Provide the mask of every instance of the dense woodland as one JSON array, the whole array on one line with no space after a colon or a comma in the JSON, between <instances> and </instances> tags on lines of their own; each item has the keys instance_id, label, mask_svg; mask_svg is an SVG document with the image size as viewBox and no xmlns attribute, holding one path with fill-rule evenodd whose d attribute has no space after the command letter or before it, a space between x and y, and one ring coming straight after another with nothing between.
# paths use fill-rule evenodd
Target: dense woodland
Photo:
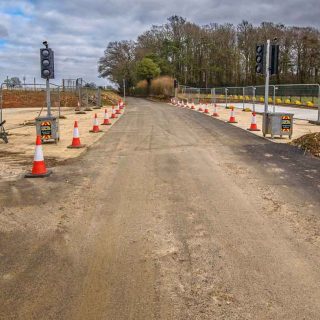
<instances>
[{"instance_id":1,"label":"dense woodland","mask_svg":"<svg viewBox=\"0 0 320 320\"><path fill-rule=\"evenodd\" d=\"M273 77L271 82L282 83L319 83L320 55L320 32L316 28L287 26L270 22L264 22L257 26L245 21L236 26L228 23L222 25L215 23L203 26L190 22L179 16L171 16L164 25L153 27L139 36L136 41L127 41L109 42L103 57L99 61L99 72L101 77L107 78L122 87L122 82L125 77L128 86L135 86L138 81L144 79L148 81L159 75L166 75L174 77L182 84L198 87L229 86L238 86L263 83L263 77L255 74L255 47L257 43L264 43L268 39L277 38L277 42L280 46L280 56L279 75Z\"/></svg>"}]
</instances>

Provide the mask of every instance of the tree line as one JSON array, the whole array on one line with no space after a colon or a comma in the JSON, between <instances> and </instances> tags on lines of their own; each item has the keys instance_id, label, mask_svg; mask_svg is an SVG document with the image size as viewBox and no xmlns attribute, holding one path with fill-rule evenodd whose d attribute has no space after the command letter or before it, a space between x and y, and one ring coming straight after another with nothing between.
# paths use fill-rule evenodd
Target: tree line
<instances>
[{"instance_id":1,"label":"tree line","mask_svg":"<svg viewBox=\"0 0 320 320\"><path fill-rule=\"evenodd\" d=\"M320 33L318 29L310 27L287 26L270 22L262 22L258 27L244 20L236 26L230 23L222 24L212 23L202 26L198 25L178 16L171 16L165 24L158 26L154 26L149 30L141 34L135 41L129 40L110 42L98 63L100 77L107 78L122 88L124 78L128 87L134 87L140 79L149 81L159 75L175 77L182 84L199 87L241 86L255 84L262 84L264 80L263 76L255 74L256 43L265 43L267 39L275 39L280 46L279 63L279 74L270 80L274 83L319 83L320 55Z\"/></svg>"}]
</instances>

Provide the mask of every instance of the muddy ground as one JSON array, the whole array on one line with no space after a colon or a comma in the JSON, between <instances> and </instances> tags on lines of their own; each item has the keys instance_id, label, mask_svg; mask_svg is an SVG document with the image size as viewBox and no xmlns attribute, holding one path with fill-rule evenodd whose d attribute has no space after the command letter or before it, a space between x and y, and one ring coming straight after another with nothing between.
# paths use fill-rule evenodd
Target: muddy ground
<instances>
[{"instance_id":1,"label":"muddy ground","mask_svg":"<svg viewBox=\"0 0 320 320\"><path fill-rule=\"evenodd\" d=\"M54 168L54 174L47 179L37 180L20 179L12 181L0 180L0 195L0 319L149 319L291 319L318 319L320 312L320 216L320 186L319 159L312 157L289 145L276 144L233 126L192 111L139 99L132 99L123 117L83 155Z\"/></svg>"}]
</instances>

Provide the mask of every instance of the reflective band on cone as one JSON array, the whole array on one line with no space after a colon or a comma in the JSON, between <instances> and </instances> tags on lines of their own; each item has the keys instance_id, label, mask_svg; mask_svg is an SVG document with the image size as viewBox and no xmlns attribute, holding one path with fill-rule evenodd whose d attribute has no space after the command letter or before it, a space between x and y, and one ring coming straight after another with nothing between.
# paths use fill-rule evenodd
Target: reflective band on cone
<instances>
[{"instance_id":1,"label":"reflective band on cone","mask_svg":"<svg viewBox=\"0 0 320 320\"><path fill-rule=\"evenodd\" d=\"M86 146L82 144L81 144L79 132L78 125L78 121L75 121L74 124L73 135L72 144L67 147L70 148L82 148Z\"/></svg>"},{"instance_id":2,"label":"reflective band on cone","mask_svg":"<svg viewBox=\"0 0 320 320\"><path fill-rule=\"evenodd\" d=\"M102 125L111 125L111 122L110 122L107 109L105 109L104 117L104 121L103 121Z\"/></svg>"},{"instance_id":3,"label":"reflective band on cone","mask_svg":"<svg viewBox=\"0 0 320 320\"><path fill-rule=\"evenodd\" d=\"M218 113L217 112L217 106L218 105L214 104L214 110L212 116L215 117L219 117Z\"/></svg>"},{"instance_id":4,"label":"reflective band on cone","mask_svg":"<svg viewBox=\"0 0 320 320\"><path fill-rule=\"evenodd\" d=\"M28 173L24 176L28 178L45 177L49 176L52 172L52 171L47 169L45 165L43 153L41 140L41 136L39 134L36 139L36 144L34 157L33 166L31 173Z\"/></svg>"},{"instance_id":5,"label":"reflective band on cone","mask_svg":"<svg viewBox=\"0 0 320 320\"><path fill-rule=\"evenodd\" d=\"M115 113L114 107L112 107L112 111L111 118L113 119L117 118L116 111Z\"/></svg>"},{"instance_id":6,"label":"reflective band on cone","mask_svg":"<svg viewBox=\"0 0 320 320\"><path fill-rule=\"evenodd\" d=\"M253 131L260 131L260 129L258 129L256 122L256 114L254 111L252 114L252 119L251 123L250 128L249 128L246 130Z\"/></svg>"},{"instance_id":7,"label":"reflective band on cone","mask_svg":"<svg viewBox=\"0 0 320 320\"><path fill-rule=\"evenodd\" d=\"M94 119L93 123L93 127L92 130L88 131L92 133L98 133L102 131L99 129L98 118L97 120L97 115L96 113Z\"/></svg>"},{"instance_id":8,"label":"reflective band on cone","mask_svg":"<svg viewBox=\"0 0 320 320\"><path fill-rule=\"evenodd\" d=\"M234 115L234 107L231 107L231 114L228 122L231 123L237 123L237 122Z\"/></svg>"}]
</instances>

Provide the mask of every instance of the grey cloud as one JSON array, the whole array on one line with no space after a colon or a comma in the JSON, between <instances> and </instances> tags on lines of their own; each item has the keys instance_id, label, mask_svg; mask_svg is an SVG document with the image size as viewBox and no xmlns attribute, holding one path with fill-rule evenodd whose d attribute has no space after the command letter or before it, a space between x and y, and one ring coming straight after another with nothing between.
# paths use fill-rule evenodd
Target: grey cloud
<instances>
[{"instance_id":1,"label":"grey cloud","mask_svg":"<svg viewBox=\"0 0 320 320\"><path fill-rule=\"evenodd\" d=\"M6 27L2 25L0 25L0 39L3 38L7 38L8 36L8 31Z\"/></svg>"},{"instance_id":2,"label":"grey cloud","mask_svg":"<svg viewBox=\"0 0 320 320\"><path fill-rule=\"evenodd\" d=\"M270 21L292 25L313 26L319 28L320 7L317 0L271 0L267 1L247 0L174 0L138 0L134 1L130 0L71 0L65 1L45 0L11 0L10 7L18 7L25 13L26 17L4 15L6 4L0 3L0 18L3 22L0 26L0 37L7 37L8 43L4 48L0 48L0 67L6 74L22 76L27 71L30 78L39 73L38 57L39 47L45 38L55 50L58 78L82 76L89 81L105 82L97 77L97 62L109 41L135 38L154 24L163 24L169 16L176 14L202 25L212 22L223 23L227 22L237 24L245 19L255 24L259 24L263 21ZM17 59L21 59L21 63L17 63Z\"/></svg>"}]
</instances>

